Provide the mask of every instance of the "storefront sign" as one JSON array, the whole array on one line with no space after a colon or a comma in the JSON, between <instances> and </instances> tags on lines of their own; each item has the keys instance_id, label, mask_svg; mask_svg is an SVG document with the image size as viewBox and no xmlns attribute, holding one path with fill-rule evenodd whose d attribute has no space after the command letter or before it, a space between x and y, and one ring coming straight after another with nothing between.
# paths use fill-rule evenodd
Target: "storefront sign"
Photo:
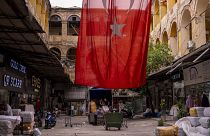
<instances>
[{"instance_id":1,"label":"storefront sign","mask_svg":"<svg viewBox=\"0 0 210 136\"><path fill-rule=\"evenodd\" d=\"M25 74L26 72L26 67L22 65L16 61L12 59L10 61L10 67L20 72Z\"/></svg>"},{"instance_id":2,"label":"storefront sign","mask_svg":"<svg viewBox=\"0 0 210 136\"><path fill-rule=\"evenodd\" d=\"M41 87L41 82L40 78L36 78L35 76L32 76L32 87L34 87L40 89Z\"/></svg>"},{"instance_id":3,"label":"storefront sign","mask_svg":"<svg viewBox=\"0 0 210 136\"><path fill-rule=\"evenodd\" d=\"M175 81L183 80L183 75L180 71L179 73L177 73L171 76L172 81L176 82Z\"/></svg>"},{"instance_id":4,"label":"storefront sign","mask_svg":"<svg viewBox=\"0 0 210 136\"><path fill-rule=\"evenodd\" d=\"M183 70L184 74L184 82L185 86L192 85L192 84L196 84L210 81L210 60L207 60L207 61L200 63L196 65L195 65Z\"/></svg>"},{"instance_id":5,"label":"storefront sign","mask_svg":"<svg viewBox=\"0 0 210 136\"><path fill-rule=\"evenodd\" d=\"M20 79L19 78L8 75L4 75L3 79L4 77L3 83L4 87L11 87L20 88L21 90L23 81Z\"/></svg>"}]
</instances>

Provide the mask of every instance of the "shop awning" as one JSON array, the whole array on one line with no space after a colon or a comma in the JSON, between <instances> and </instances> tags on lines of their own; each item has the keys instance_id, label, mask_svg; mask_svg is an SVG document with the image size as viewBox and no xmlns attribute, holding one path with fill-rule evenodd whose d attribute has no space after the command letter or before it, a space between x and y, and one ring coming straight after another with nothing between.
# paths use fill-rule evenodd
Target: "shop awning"
<instances>
[{"instance_id":1,"label":"shop awning","mask_svg":"<svg viewBox=\"0 0 210 136\"><path fill-rule=\"evenodd\" d=\"M178 69L181 67L184 68L194 64L198 63L202 61L204 61L210 58L210 52L209 47L210 49L210 44L209 42L205 44L193 51L194 52L189 53L175 61L171 67L171 70L166 73L169 74Z\"/></svg>"},{"instance_id":2,"label":"shop awning","mask_svg":"<svg viewBox=\"0 0 210 136\"><path fill-rule=\"evenodd\" d=\"M25 0L1 0L0 9L0 49L8 52L14 55L19 57L27 65L36 71L41 75L56 82L69 82L66 74L64 74L64 70L58 59L53 55L51 54L46 46L46 41L41 33L44 33L40 25L32 14L30 13Z\"/></svg>"},{"instance_id":3,"label":"shop awning","mask_svg":"<svg viewBox=\"0 0 210 136\"><path fill-rule=\"evenodd\" d=\"M171 66L166 66L168 67L165 67L156 72L154 72L150 74L149 75L147 79L149 80L158 79L164 79L164 77L168 76L166 74L171 68Z\"/></svg>"}]
</instances>

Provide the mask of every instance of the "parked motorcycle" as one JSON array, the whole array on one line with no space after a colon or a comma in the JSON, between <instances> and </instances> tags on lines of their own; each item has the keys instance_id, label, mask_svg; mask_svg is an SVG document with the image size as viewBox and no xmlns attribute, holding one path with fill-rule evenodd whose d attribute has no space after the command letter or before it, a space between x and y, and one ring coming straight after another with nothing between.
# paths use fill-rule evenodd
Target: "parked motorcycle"
<instances>
[{"instance_id":1,"label":"parked motorcycle","mask_svg":"<svg viewBox=\"0 0 210 136\"><path fill-rule=\"evenodd\" d=\"M56 124L56 114L55 113L47 112L47 114L45 120L45 128L48 129L54 127Z\"/></svg>"}]
</instances>

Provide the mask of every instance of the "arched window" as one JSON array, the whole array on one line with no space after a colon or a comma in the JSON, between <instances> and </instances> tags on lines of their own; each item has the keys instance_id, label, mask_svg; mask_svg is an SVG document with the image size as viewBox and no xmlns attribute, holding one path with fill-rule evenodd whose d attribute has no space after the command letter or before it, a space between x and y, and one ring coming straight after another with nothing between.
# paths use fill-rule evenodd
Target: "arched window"
<instances>
[{"instance_id":1,"label":"arched window","mask_svg":"<svg viewBox=\"0 0 210 136\"><path fill-rule=\"evenodd\" d=\"M50 17L49 24L49 35L61 35L62 33L62 22L61 18L57 15L54 15Z\"/></svg>"},{"instance_id":2,"label":"arched window","mask_svg":"<svg viewBox=\"0 0 210 136\"><path fill-rule=\"evenodd\" d=\"M76 49L77 48L74 47L70 48L67 52L67 56L66 56L69 61L73 63L75 63L76 59Z\"/></svg>"},{"instance_id":3,"label":"arched window","mask_svg":"<svg viewBox=\"0 0 210 136\"><path fill-rule=\"evenodd\" d=\"M50 52L56 56L60 61L61 59L61 52L58 48L54 47L52 48L50 48Z\"/></svg>"},{"instance_id":4,"label":"arched window","mask_svg":"<svg viewBox=\"0 0 210 136\"><path fill-rule=\"evenodd\" d=\"M158 37L155 42L155 44L160 44L160 41Z\"/></svg>"},{"instance_id":5,"label":"arched window","mask_svg":"<svg viewBox=\"0 0 210 136\"><path fill-rule=\"evenodd\" d=\"M170 48L172 49L172 53L174 56L178 55L178 48L177 39L178 41L177 36L177 23L175 22L174 21L171 27L171 31L169 40L170 42Z\"/></svg>"},{"instance_id":6,"label":"arched window","mask_svg":"<svg viewBox=\"0 0 210 136\"><path fill-rule=\"evenodd\" d=\"M161 18L162 19L167 13L167 2L169 1L165 0L160 0L160 10L161 14L160 12Z\"/></svg>"},{"instance_id":7,"label":"arched window","mask_svg":"<svg viewBox=\"0 0 210 136\"><path fill-rule=\"evenodd\" d=\"M160 14L159 10L160 10L159 4L159 0L155 0L154 11L153 19L154 23L155 24L153 24L155 28L159 22L160 24Z\"/></svg>"},{"instance_id":8,"label":"arched window","mask_svg":"<svg viewBox=\"0 0 210 136\"><path fill-rule=\"evenodd\" d=\"M163 34L162 40L162 44L163 43L168 45L168 36L166 30Z\"/></svg>"},{"instance_id":9,"label":"arched window","mask_svg":"<svg viewBox=\"0 0 210 136\"><path fill-rule=\"evenodd\" d=\"M68 22L68 35L77 36L79 34L80 22L80 17L76 15L73 15L69 17Z\"/></svg>"},{"instance_id":10,"label":"arched window","mask_svg":"<svg viewBox=\"0 0 210 136\"><path fill-rule=\"evenodd\" d=\"M187 50L187 45L190 40L192 40L192 29L191 16L190 11L187 9L186 9L183 14L182 16L181 25L181 35L180 39L181 37L181 42L180 44L182 45L181 50L182 55L183 55L187 53L188 53Z\"/></svg>"}]
</instances>

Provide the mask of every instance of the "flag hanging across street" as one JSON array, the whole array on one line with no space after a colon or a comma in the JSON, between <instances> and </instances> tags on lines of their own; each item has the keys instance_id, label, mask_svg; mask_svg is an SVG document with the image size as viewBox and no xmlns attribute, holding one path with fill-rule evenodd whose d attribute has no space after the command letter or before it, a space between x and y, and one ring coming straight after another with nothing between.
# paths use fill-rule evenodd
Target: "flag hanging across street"
<instances>
[{"instance_id":1,"label":"flag hanging across street","mask_svg":"<svg viewBox=\"0 0 210 136\"><path fill-rule=\"evenodd\" d=\"M75 84L84 85L95 87L106 88L137 88L146 83L146 66L148 47L149 36L150 28L151 6L151 0L83 0L83 4L81 16L80 28L80 32L78 42L76 60L76 73Z\"/></svg>"}]
</instances>

